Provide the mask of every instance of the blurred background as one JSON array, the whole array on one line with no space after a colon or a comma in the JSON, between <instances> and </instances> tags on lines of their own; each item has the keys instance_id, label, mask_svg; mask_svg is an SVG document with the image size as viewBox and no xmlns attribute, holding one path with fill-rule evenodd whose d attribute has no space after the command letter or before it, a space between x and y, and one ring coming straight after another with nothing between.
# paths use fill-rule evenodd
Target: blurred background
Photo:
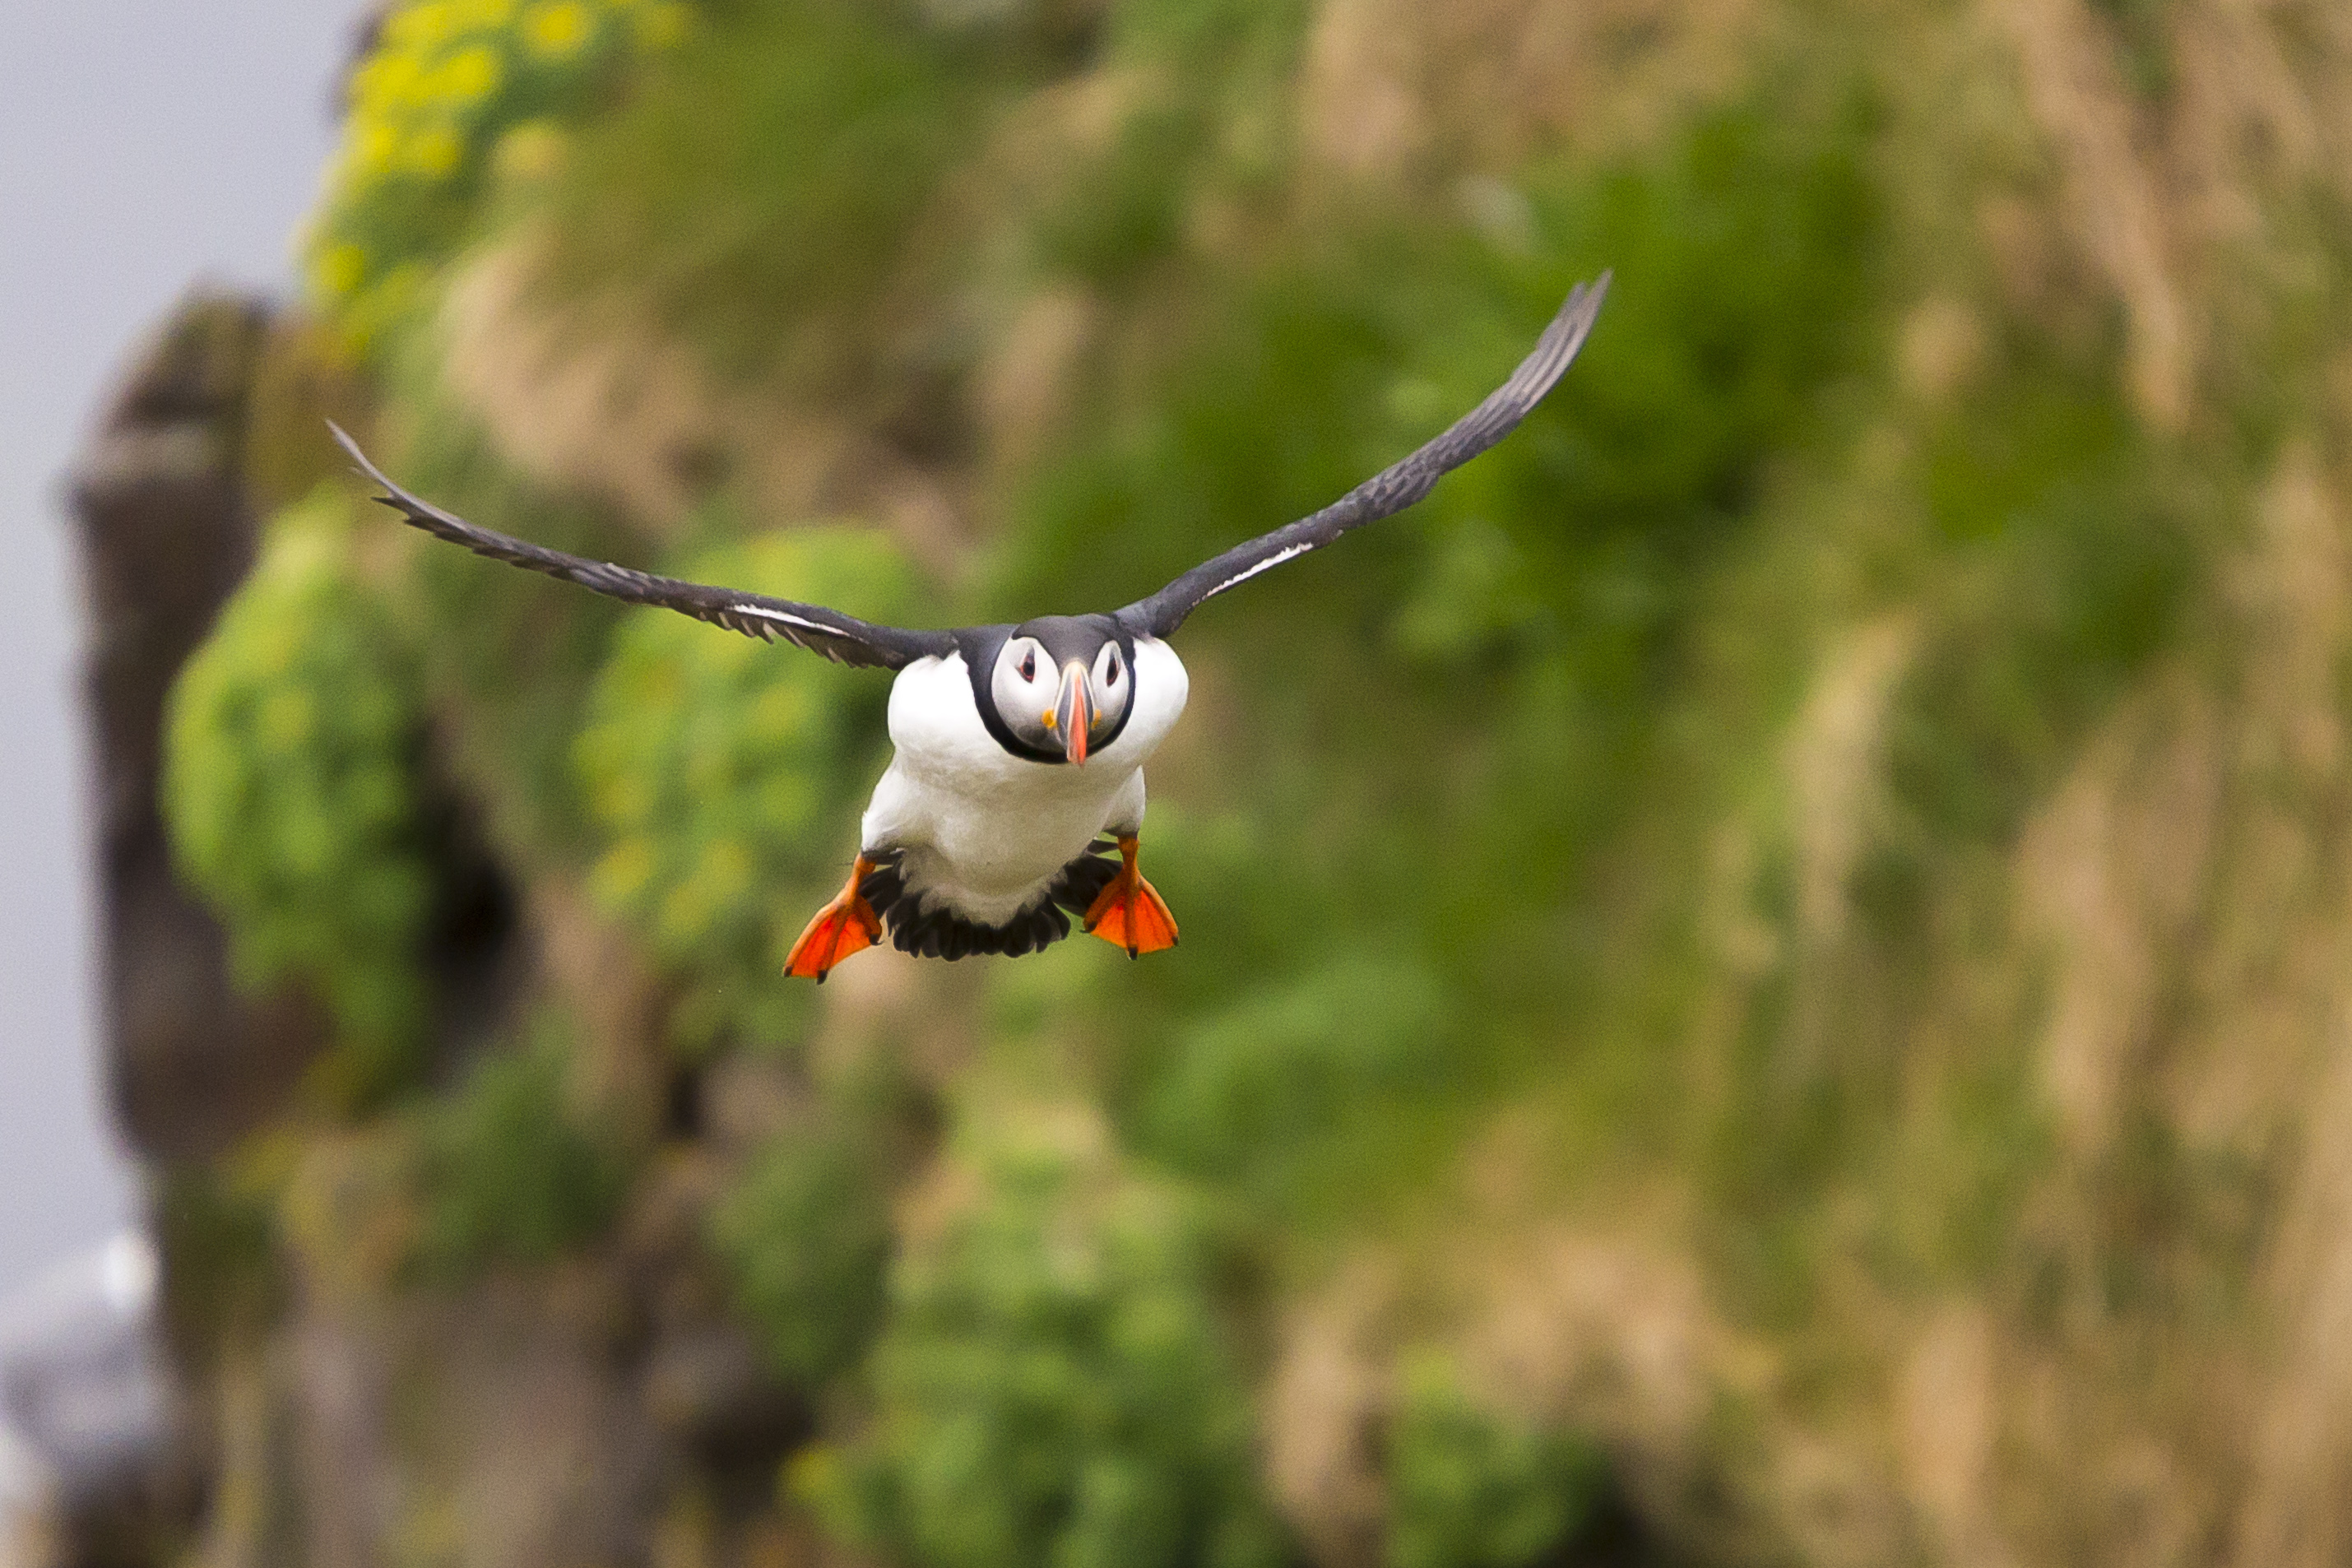
<instances>
[{"instance_id":1,"label":"blurred background","mask_svg":"<svg viewBox=\"0 0 2352 1568\"><path fill-rule=\"evenodd\" d=\"M0 13L0 205L11 216L0 263L0 526L13 569L10 614L0 617L0 1510L13 1509L53 1477L49 1458L80 1473L104 1471L108 1445L153 1435L160 1391L138 1331L152 1267L137 1233L141 1197L105 1105L93 961L91 826L85 811L78 649L82 638L61 482L130 347L195 279L288 290L295 273L286 237L313 199L335 130L326 110L359 9L280 0L181 12L127 0L79 5L26 0ZM61 1373L88 1396L63 1424L27 1407L28 1388L54 1389ZM48 1459L25 1447L16 1426L37 1428Z\"/></svg>"},{"instance_id":2,"label":"blurred background","mask_svg":"<svg viewBox=\"0 0 2352 1568\"><path fill-rule=\"evenodd\" d=\"M657 1564L661 1568L1556 1568L1575 1563L2336 1563L2352 1557L2352 14L2320 0L2001 0L1908 8L1717 0L397 0L369 14L8 21L11 210L8 525L38 595L11 626L11 1011L0 1319L0 1479L11 1564ZM500 568L404 530L354 486L321 431L340 420L415 489L486 525L593 555L932 626L1108 608L1328 500L1441 428L1505 376L1574 281L1617 275L1587 353L1526 426L1411 513L1207 606L1182 632L1192 706L1152 770L1147 860L1187 940L1144 963L1081 940L1017 962L857 957L820 992L778 974L790 941L838 883L886 745L883 679ZM82 648L79 774L61 705L68 637Z\"/></svg>"},{"instance_id":3,"label":"blurred background","mask_svg":"<svg viewBox=\"0 0 2352 1568\"><path fill-rule=\"evenodd\" d=\"M100 1241L132 1211L131 1181L110 1158L92 1082L89 880L79 793L78 629L68 539L58 523L63 475L131 342L197 278L285 291L294 274L287 236L315 196L334 128L324 111L359 9L285 3L235 5L210 16L168 15L132 2L73 5L34 0L0 16L0 188L14 230L0 262L0 522L16 570L15 612L0 620L0 692L11 742L0 752L0 877L10 891L0 912L0 983L6 996L0 1057L10 1091L0 1102L0 1292L24 1282L63 1250Z\"/></svg>"}]
</instances>

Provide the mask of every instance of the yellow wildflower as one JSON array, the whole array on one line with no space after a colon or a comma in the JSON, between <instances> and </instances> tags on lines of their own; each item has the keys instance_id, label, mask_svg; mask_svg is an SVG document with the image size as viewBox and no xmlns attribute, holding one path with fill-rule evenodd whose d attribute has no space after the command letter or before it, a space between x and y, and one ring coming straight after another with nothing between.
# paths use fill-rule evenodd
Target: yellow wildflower
<instances>
[{"instance_id":1,"label":"yellow wildflower","mask_svg":"<svg viewBox=\"0 0 2352 1568\"><path fill-rule=\"evenodd\" d=\"M350 79L349 90L350 101L354 104L373 101L383 97L382 81L390 56L383 51L369 55L353 71Z\"/></svg>"},{"instance_id":2,"label":"yellow wildflower","mask_svg":"<svg viewBox=\"0 0 2352 1568\"><path fill-rule=\"evenodd\" d=\"M470 106L494 92L501 81L502 65L498 52L485 45L474 44L459 50L449 58L437 74L435 95L457 106Z\"/></svg>"},{"instance_id":3,"label":"yellow wildflower","mask_svg":"<svg viewBox=\"0 0 2352 1568\"><path fill-rule=\"evenodd\" d=\"M394 13L386 25L385 36L390 42L404 46L431 47L445 41L453 30L457 20L452 5L446 0L427 0L423 4L413 5Z\"/></svg>"},{"instance_id":4,"label":"yellow wildflower","mask_svg":"<svg viewBox=\"0 0 2352 1568\"><path fill-rule=\"evenodd\" d=\"M378 110L415 99L424 72L418 55L401 48L379 53L364 66L356 80L362 105Z\"/></svg>"},{"instance_id":5,"label":"yellow wildflower","mask_svg":"<svg viewBox=\"0 0 2352 1568\"><path fill-rule=\"evenodd\" d=\"M551 58L563 58L577 53L586 42L593 24L587 8L577 0L541 0L530 6L524 16L525 37L534 52Z\"/></svg>"},{"instance_id":6,"label":"yellow wildflower","mask_svg":"<svg viewBox=\"0 0 2352 1568\"><path fill-rule=\"evenodd\" d=\"M372 119L354 125L352 142L353 166L361 176L373 175L387 168L399 142L398 132L390 123L379 119Z\"/></svg>"},{"instance_id":7,"label":"yellow wildflower","mask_svg":"<svg viewBox=\"0 0 2352 1568\"><path fill-rule=\"evenodd\" d=\"M411 139L404 149L404 164L409 171L432 178L445 177L457 168L462 155L463 144L454 131L445 124L426 127Z\"/></svg>"},{"instance_id":8,"label":"yellow wildflower","mask_svg":"<svg viewBox=\"0 0 2352 1568\"><path fill-rule=\"evenodd\" d=\"M457 14L461 26L475 31L486 31L503 27L511 20L515 7L515 0L458 0Z\"/></svg>"}]
</instances>

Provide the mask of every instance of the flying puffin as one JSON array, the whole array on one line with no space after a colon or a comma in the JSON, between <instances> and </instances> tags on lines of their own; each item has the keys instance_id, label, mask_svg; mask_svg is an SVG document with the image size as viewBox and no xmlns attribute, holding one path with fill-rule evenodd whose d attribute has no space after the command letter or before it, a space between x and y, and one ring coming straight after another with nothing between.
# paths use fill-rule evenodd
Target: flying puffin
<instances>
[{"instance_id":1,"label":"flying puffin","mask_svg":"<svg viewBox=\"0 0 2352 1568\"><path fill-rule=\"evenodd\" d=\"M790 952L784 973L822 982L835 965L888 936L901 951L951 960L976 953L1023 955L1066 937L1074 912L1086 931L1137 955L1175 946L1179 929L1163 899L1139 870L1139 837L1146 800L1142 767L1178 721L1188 695L1186 669L1166 640L1202 602L1421 500L1445 473L1499 442L1549 392L1582 347L1609 286L1609 273L1574 289L1533 350L1501 387L1443 434L1323 510L1218 555L1145 598L1113 612L950 630L914 630L874 625L825 607L653 575L551 550L479 528L411 494L385 477L341 427L330 426L345 451L410 524L486 556L556 577L630 603L660 605L762 640L782 639L845 665L897 670L887 715L895 753L864 815L859 851L841 893L811 921Z\"/></svg>"}]
</instances>

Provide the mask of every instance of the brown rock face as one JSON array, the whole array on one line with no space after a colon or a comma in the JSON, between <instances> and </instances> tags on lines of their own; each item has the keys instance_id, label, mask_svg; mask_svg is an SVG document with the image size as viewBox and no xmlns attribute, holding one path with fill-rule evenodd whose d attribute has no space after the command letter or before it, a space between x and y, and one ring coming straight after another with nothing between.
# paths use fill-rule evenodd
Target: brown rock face
<instances>
[{"instance_id":1,"label":"brown rock face","mask_svg":"<svg viewBox=\"0 0 2352 1568\"><path fill-rule=\"evenodd\" d=\"M173 679L254 560L257 523L237 473L246 404L268 322L265 307L251 300L191 295L142 353L71 479L72 506L90 625L86 700L92 730L92 780L98 800L103 991L108 1062L119 1127L148 1159L192 1158L218 1149L267 1114L322 1042L321 1026L298 1000L252 1004L231 990L221 928L174 879L157 801L163 711Z\"/></svg>"}]
</instances>

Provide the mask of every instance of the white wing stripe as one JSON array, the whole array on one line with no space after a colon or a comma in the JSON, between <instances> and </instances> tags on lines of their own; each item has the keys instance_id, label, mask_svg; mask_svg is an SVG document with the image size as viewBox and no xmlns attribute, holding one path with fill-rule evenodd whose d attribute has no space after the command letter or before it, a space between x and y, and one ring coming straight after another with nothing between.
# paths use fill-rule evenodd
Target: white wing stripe
<instances>
[{"instance_id":1,"label":"white wing stripe","mask_svg":"<svg viewBox=\"0 0 2352 1568\"><path fill-rule=\"evenodd\" d=\"M778 610L749 604L740 604L730 607L734 613L753 616L806 628L817 632L834 636L841 635L837 629L806 618Z\"/></svg>"},{"instance_id":2,"label":"white wing stripe","mask_svg":"<svg viewBox=\"0 0 2352 1568\"><path fill-rule=\"evenodd\" d=\"M1255 576L1271 569L1314 548L1313 542L1303 542L1289 546L1253 564L1217 585L1213 594L1223 592Z\"/></svg>"}]
</instances>

